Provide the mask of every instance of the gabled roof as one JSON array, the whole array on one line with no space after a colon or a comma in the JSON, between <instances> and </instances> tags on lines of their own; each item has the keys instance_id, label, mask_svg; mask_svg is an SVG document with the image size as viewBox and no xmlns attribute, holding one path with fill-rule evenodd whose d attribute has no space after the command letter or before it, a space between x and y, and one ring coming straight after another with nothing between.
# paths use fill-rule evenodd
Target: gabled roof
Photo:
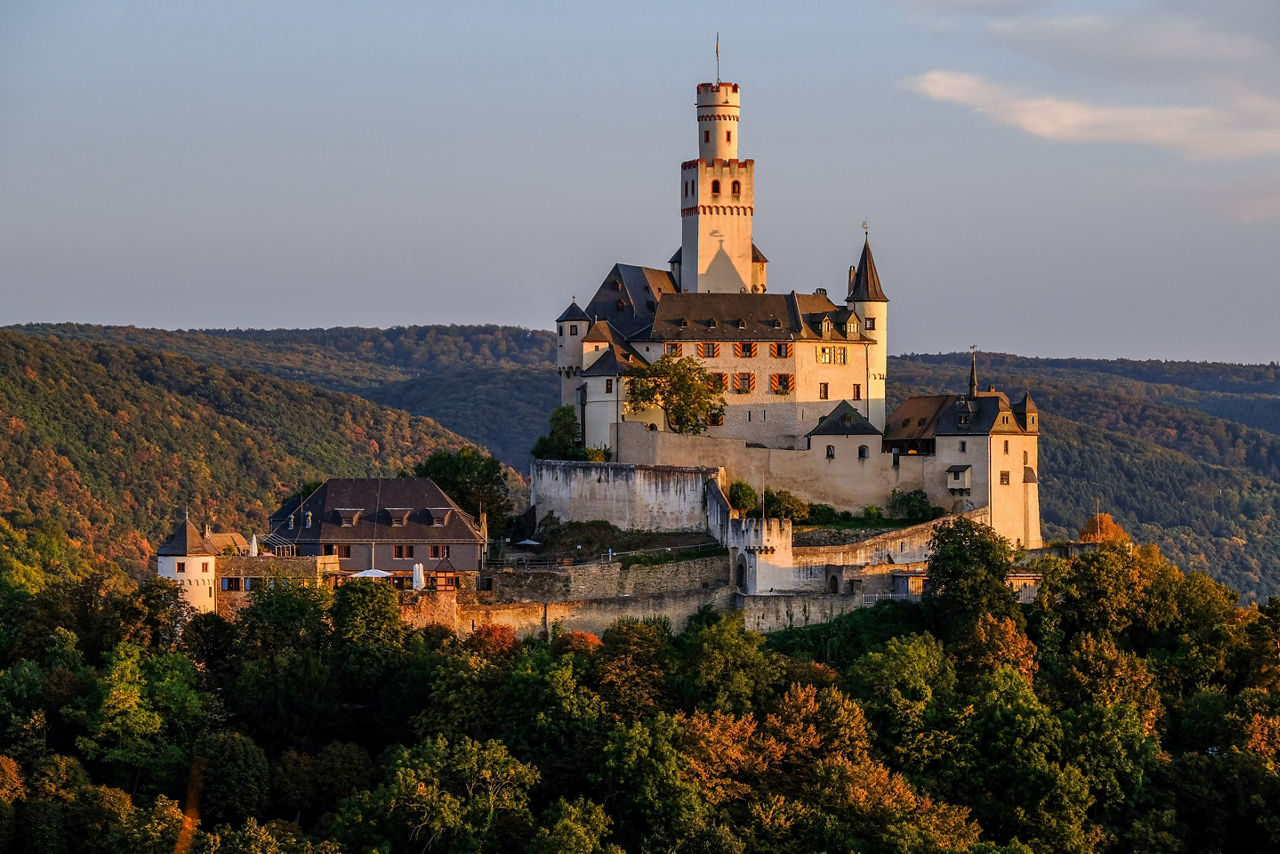
<instances>
[{"instance_id":1,"label":"gabled roof","mask_svg":"<svg viewBox=\"0 0 1280 854\"><path fill-rule=\"evenodd\" d=\"M305 499L287 502L271 516L272 536L291 543L478 541L482 539L479 527L474 519L462 510L429 478L331 478ZM292 530L288 524L290 516L293 520Z\"/></svg>"},{"instance_id":2,"label":"gabled roof","mask_svg":"<svg viewBox=\"0 0 1280 854\"><path fill-rule=\"evenodd\" d=\"M759 263L767 263L768 260L754 243L752 245L752 262Z\"/></svg>"},{"instance_id":3,"label":"gabled roof","mask_svg":"<svg viewBox=\"0 0 1280 854\"><path fill-rule=\"evenodd\" d=\"M846 435L881 435L880 431L873 425L847 401L841 400L829 414L821 418L818 425L806 435L809 436Z\"/></svg>"},{"instance_id":4,"label":"gabled roof","mask_svg":"<svg viewBox=\"0 0 1280 854\"><path fill-rule=\"evenodd\" d=\"M207 541L193 523L186 519L178 524L168 540L163 543L157 550L157 554L163 556L207 556L216 555L218 551L213 544Z\"/></svg>"},{"instance_id":5,"label":"gabled roof","mask_svg":"<svg viewBox=\"0 0 1280 854\"><path fill-rule=\"evenodd\" d=\"M617 263L612 269L586 307L585 313L591 321L605 320L626 337L630 338L650 324L659 301L666 295L677 293L674 279L669 271Z\"/></svg>"},{"instance_id":6,"label":"gabled roof","mask_svg":"<svg viewBox=\"0 0 1280 854\"><path fill-rule=\"evenodd\" d=\"M618 376L627 372L631 367L646 363L637 351L628 344L604 321L597 321L583 338L583 344L602 344L604 352L588 350L584 349L584 359L589 356L594 359L581 373L582 376Z\"/></svg>"},{"instance_id":7,"label":"gabled roof","mask_svg":"<svg viewBox=\"0 0 1280 854\"><path fill-rule=\"evenodd\" d=\"M888 301L882 289L869 244L869 238L867 236L858 265L850 270L849 294L846 301L853 302L867 302L871 301L884 302Z\"/></svg>"},{"instance_id":8,"label":"gabled roof","mask_svg":"<svg viewBox=\"0 0 1280 854\"><path fill-rule=\"evenodd\" d=\"M974 397L955 395L934 395L909 398L886 419L885 440L923 439L943 435L984 435L994 433L1019 433L1026 432L1003 393L990 390ZM1004 423L1003 416L1009 416L1008 423Z\"/></svg>"},{"instance_id":9,"label":"gabled roof","mask_svg":"<svg viewBox=\"0 0 1280 854\"><path fill-rule=\"evenodd\" d=\"M584 310L574 300L556 320L557 323L576 321L589 321L590 319Z\"/></svg>"},{"instance_id":10,"label":"gabled roof","mask_svg":"<svg viewBox=\"0 0 1280 854\"><path fill-rule=\"evenodd\" d=\"M666 341L783 341L826 338L834 341L865 342L870 340L858 330L853 313L846 309L835 306L825 294L790 294L720 293L670 293L659 302L649 331L643 336L645 340ZM823 335L822 320L828 316L834 324L830 334ZM635 335L628 335L629 340L639 340L644 329Z\"/></svg>"}]
</instances>

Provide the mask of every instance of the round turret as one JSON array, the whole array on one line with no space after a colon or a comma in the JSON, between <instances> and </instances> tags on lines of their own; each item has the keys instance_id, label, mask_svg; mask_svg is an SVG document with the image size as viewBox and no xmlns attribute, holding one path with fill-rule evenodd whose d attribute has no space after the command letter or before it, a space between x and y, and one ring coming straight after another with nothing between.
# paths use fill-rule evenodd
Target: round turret
<instances>
[{"instance_id":1,"label":"round turret","mask_svg":"<svg viewBox=\"0 0 1280 854\"><path fill-rule=\"evenodd\" d=\"M699 158L705 160L736 160L738 148L738 128L740 112L740 92L738 84L723 82L698 84L696 102L699 143Z\"/></svg>"}]
</instances>

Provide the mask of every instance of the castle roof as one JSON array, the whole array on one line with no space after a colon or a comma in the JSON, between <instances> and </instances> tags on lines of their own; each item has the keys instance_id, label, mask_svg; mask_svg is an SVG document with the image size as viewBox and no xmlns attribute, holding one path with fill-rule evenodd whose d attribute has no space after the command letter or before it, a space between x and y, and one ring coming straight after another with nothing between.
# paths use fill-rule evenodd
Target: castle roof
<instances>
[{"instance_id":1,"label":"castle roof","mask_svg":"<svg viewBox=\"0 0 1280 854\"><path fill-rule=\"evenodd\" d=\"M881 435L880 431L865 418L861 413L857 411L849 401L842 400L837 405L828 415L821 417L818 425L806 435L808 436L859 435Z\"/></svg>"},{"instance_id":2,"label":"castle roof","mask_svg":"<svg viewBox=\"0 0 1280 854\"><path fill-rule=\"evenodd\" d=\"M574 300L556 320L557 323L576 321L589 321L590 317L586 313Z\"/></svg>"},{"instance_id":3,"label":"castle roof","mask_svg":"<svg viewBox=\"0 0 1280 854\"><path fill-rule=\"evenodd\" d=\"M199 556L214 555L218 554L218 549L206 539L188 518L177 525L170 537L157 549L157 554L161 556Z\"/></svg>"},{"instance_id":4,"label":"castle roof","mask_svg":"<svg viewBox=\"0 0 1280 854\"><path fill-rule=\"evenodd\" d=\"M855 317L848 309L836 307L825 294L799 294L794 291L788 294L727 293L674 293L666 296L658 303L647 338L660 341L739 341L819 339L848 342L870 342L850 320ZM823 323L830 320L829 328Z\"/></svg>"},{"instance_id":5,"label":"castle roof","mask_svg":"<svg viewBox=\"0 0 1280 854\"><path fill-rule=\"evenodd\" d=\"M437 541L443 542L476 541L481 539L480 529L473 517L463 511L430 478L330 478L309 496L287 502L270 517L272 536L290 543L414 542ZM294 520L292 529L287 525L291 516Z\"/></svg>"},{"instance_id":6,"label":"castle roof","mask_svg":"<svg viewBox=\"0 0 1280 854\"><path fill-rule=\"evenodd\" d=\"M591 321L606 320L624 336L630 338L650 325L661 297L678 292L674 280L669 271L616 263L584 310Z\"/></svg>"},{"instance_id":7,"label":"castle roof","mask_svg":"<svg viewBox=\"0 0 1280 854\"><path fill-rule=\"evenodd\" d=\"M646 363L639 353L624 341L610 325L603 321L597 321L584 337L583 344L603 344L604 352L594 356L594 360L582 371L582 376L616 376L639 364ZM587 351L584 355L592 355L599 351Z\"/></svg>"},{"instance_id":8,"label":"castle roof","mask_svg":"<svg viewBox=\"0 0 1280 854\"><path fill-rule=\"evenodd\" d=\"M975 396L949 395L933 395L908 398L888 417L884 434L885 440L910 440L931 438L942 435L983 435L995 433L1019 433L1028 432L1022 419L1018 418L1006 395L992 388Z\"/></svg>"},{"instance_id":9,"label":"castle roof","mask_svg":"<svg viewBox=\"0 0 1280 854\"><path fill-rule=\"evenodd\" d=\"M846 301L867 302L871 301L884 302L888 301L882 289L869 244L869 236L864 240L864 245L858 265L850 270L849 294Z\"/></svg>"}]
</instances>

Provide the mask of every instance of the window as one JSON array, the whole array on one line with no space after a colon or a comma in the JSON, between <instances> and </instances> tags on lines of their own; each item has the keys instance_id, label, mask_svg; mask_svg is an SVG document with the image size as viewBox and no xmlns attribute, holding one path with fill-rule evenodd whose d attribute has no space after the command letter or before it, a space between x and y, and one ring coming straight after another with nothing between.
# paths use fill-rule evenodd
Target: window
<instances>
[{"instance_id":1,"label":"window","mask_svg":"<svg viewBox=\"0 0 1280 854\"><path fill-rule=\"evenodd\" d=\"M823 364L831 364L834 360L834 347L819 347L815 349L816 361Z\"/></svg>"},{"instance_id":2,"label":"window","mask_svg":"<svg viewBox=\"0 0 1280 854\"><path fill-rule=\"evenodd\" d=\"M875 318L871 317L867 317L864 322L864 329L867 331L874 331L876 327L875 322L876 324Z\"/></svg>"},{"instance_id":3,"label":"window","mask_svg":"<svg viewBox=\"0 0 1280 854\"><path fill-rule=\"evenodd\" d=\"M861 385L857 383L853 383L851 391L851 400L861 400Z\"/></svg>"},{"instance_id":4,"label":"window","mask_svg":"<svg viewBox=\"0 0 1280 854\"><path fill-rule=\"evenodd\" d=\"M305 521L305 528L312 528L313 515L311 511L306 511L304 515Z\"/></svg>"},{"instance_id":5,"label":"window","mask_svg":"<svg viewBox=\"0 0 1280 854\"><path fill-rule=\"evenodd\" d=\"M723 426L724 422L724 417L722 413L708 415L707 422L709 426Z\"/></svg>"},{"instance_id":6,"label":"window","mask_svg":"<svg viewBox=\"0 0 1280 854\"><path fill-rule=\"evenodd\" d=\"M185 562L176 562L176 573L185 573L186 569L186 565Z\"/></svg>"},{"instance_id":7,"label":"window","mask_svg":"<svg viewBox=\"0 0 1280 854\"><path fill-rule=\"evenodd\" d=\"M711 193L714 195L718 195L720 192L720 180L713 180L711 186Z\"/></svg>"},{"instance_id":8,"label":"window","mask_svg":"<svg viewBox=\"0 0 1280 854\"><path fill-rule=\"evenodd\" d=\"M842 365L847 364L847 347L837 347L835 350L835 363Z\"/></svg>"},{"instance_id":9,"label":"window","mask_svg":"<svg viewBox=\"0 0 1280 854\"><path fill-rule=\"evenodd\" d=\"M613 378L606 378L605 383L605 394L612 394L613 390Z\"/></svg>"},{"instance_id":10,"label":"window","mask_svg":"<svg viewBox=\"0 0 1280 854\"><path fill-rule=\"evenodd\" d=\"M295 518L293 515L289 515L287 523L287 530L293 530L295 526Z\"/></svg>"},{"instance_id":11,"label":"window","mask_svg":"<svg viewBox=\"0 0 1280 854\"><path fill-rule=\"evenodd\" d=\"M739 180L734 180L731 186L731 190L732 194L736 196L741 194L741 184Z\"/></svg>"},{"instance_id":12,"label":"window","mask_svg":"<svg viewBox=\"0 0 1280 854\"><path fill-rule=\"evenodd\" d=\"M1025 450L1023 452L1023 464L1028 466L1029 462L1029 452Z\"/></svg>"},{"instance_id":13,"label":"window","mask_svg":"<svg viewBox=\"0 0 1280 854\"><path fill-rule=\"evenodd\" d=\"M1008 440L1003 440L1003 453L1007 455L1010 449Z\"/></svg>"},{"instance_id":14,"label":"window","mask_svg":"<svg viewBox=\"0 0 1280 854\"><path fill-rule=\"evenodd\" d=\"M999 481L1001 485L1008 485L1010 482L1010 471L1000 471Z\"/></svg>"},{"instance_id":15,"label":"window","mask_svg":"<svg viewBox=\"0 0 1280 854\"><path fill-rule=\"evenodd\" d=\"M790 343L774 343L770 345L770 355L774 358L789 358L791 354L791 347Z\"/></svg>"},{"instance_id":16,"label":"window","mask_svg":"<svg viewBox=\"0 0 1280 854\"><path fill-rule=\"evenodd\" d=\"M835 445L826 445L826 459L834 459L836 455L835 452Z\"/></svg>"},{"instance_id":17,"label":"window","mask_svg":"<svg viewBox=\"0 0 1280 854\"><path fill-rule=\"evenodd\" d=\"M393 545L393 559L412 559L414 556L414 547L411 545Z\"/></svg>"},{"instance_id":18,"label":"window","mask_svg":"<svg viewBox=\"0 0 1280 854\"><path fill-rule=\"evenodd\" d=\"M697 353L699 357L706 358L716 358L719 354L719 343L701 343L697 345Z\"/></svg>"},{"instance_id":19,"label":"window","mask_svg":"<svg viewBox=\"0 0 1280 854\"><path fill-rule=\"evenodd\" d=\"M733 388L734 392L741 394L749 393L754 390L755 384L755 375L752 373L734 373Z\"/></svg>"},{"instance_id":20,"label":"window","mask_svg":"<svg viewBox=\"0 0 1280 854\"><path fill-rule=\"evenodd\" d=\"M438 545L432 545L429 549L429 554L432 559L439 559L441 556L441 547Z\"/></svg>"},{"instance_id":21,"label":"window","mask_svg":"<svg viewBox=\"0 0 1280 854\"><path fill-rule=\"evenodd\" d=\"M860 445L858 449L858 459L864 460L869 458L869 447L866 445Z\"/></svg>"},{"instance_id":22,"label":"window","mask_svg":"<svg viewBox=\"0 0 1280 854\"><path fill-rule=\"evenodd\" d=\"M563 338L564 332L564 328L563 324L559 324L558 327L558 335Z\"/></svg>"},{"instance_id":23,"label":"window","mask_svg":"<svg viewBox=\"0 0 1280 854\"><path fill-rule=\"evenodd\" d=\"M788 374L771 374L770 386L771 392L777 394L788 394L794 391L794 375Z\"/></svg>"},{"instance_id":24,"label":"window","mask_svg":"<svg viewBox=\"0 0 1280 854\"><path fill-rule=\"evenodd\" d=\"M351 558L351 545L339 545L337 548L339 559L347 559Z\"/></svg>"},{"instance_id":25,"label":"window","mask_svg":"<svg viewBox=\"0 0 1280 854\"><path fill-rule=\"evenodd\" d=\"M754 358L757 353L757 345L753 342L739 342L734 344L734 355L738 358Z\"/></svg>"},{"instance_id":26,"label":"window","mask_svg":"<svg viewBox=\"0 0 1280 854\"><path fill-rule=\"evenodd\" d=\"M241 589L241 580L238 578L223 578L221 581L221 590L224 592L239 592Z\"/></svg>"},{"instance_id":27,"label":"window","mask_svg":"<svg viewBox=\"0 0 1280 854\"><path fill-rule=\"evenodd\" d=\"M731 136L731 131L726 130L726 143L730 143L732 141Z\"/></svg>"},{"instance_id":28,"label":"window","mask_svg":"<svg viewBox=\"0 0 1280 854\"><path fill-rule=\"evenodd\" d=\"M959 452L963 453L967 453L967 443L964 439L959 442Z\"/></svg>"},{"instance_id":29,"label":"window","mask_svg":"<svg viewBox=\"0 0 1280 854\"><path fill-rule=\"evenodd\" d=\"M322 544L322 555L327 556L331 556L336 554L336 546L332 544Z\"/></svg>"},{"instance_id":30,"label":"window","mask_svg":"<svg viewBox=\"0 0 1280 854\"><path fill-rule=\"evenodd\" d=\"M724 373L714 373L710 375L709 386L713 391L722 392L728 388L728 375Z\"/></svg>"},{"instance_id":31,"label":"window","mask_svg":"<svg viewBox=\"0 0 1280 854\"><path fill-rule=\"evenodd\" d=\"M681 343L667 343L665 346L665 355L677 356L677 357L681 355Z\"/></svg>"},{"instance_id":32,"label":"window","mask_svg":"<svg viewBox=\"0 0 1280 854\"><path fill-rule=\"evenodd\" d=\"M824 400L829 399L829 384L824 382L818 384L819 399Z\"/></svg>"},{"instance_id":33,"label":"window","mask_svg":"<svg viewBox=\"0 0 1280 854\"><path fill-rule=\"evenodd\" d=\"M243 578L243 590L246 592L253 590L253 585L254 579L249 577Z\"/></svg>"},{"instance_id":34,"label":"window","mask_svg":"<svg viewBox=\"0 0 1280 854\"><path fill-rule=\"evenodd\" d=\"M205 561L201 565L201 573L209 573L209 562Z\"/></svg>"},{"instance_id":35,"label":"window","mask_svg":"<svg viewBox=\"0 0 1280 854\"><path fill-rule=\"evenodd\" d=\"M710 143L710 130L704 130L704 143Z\"/></svg>"}]
</instances>

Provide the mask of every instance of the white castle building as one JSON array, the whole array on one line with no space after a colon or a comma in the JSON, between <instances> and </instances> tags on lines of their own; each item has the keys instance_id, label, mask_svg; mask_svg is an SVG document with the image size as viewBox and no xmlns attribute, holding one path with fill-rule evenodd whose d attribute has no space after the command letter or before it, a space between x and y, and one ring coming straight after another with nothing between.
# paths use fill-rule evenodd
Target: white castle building
<instances>
[{"instance_id":1,"label":"white castle building","mask_svg":"<svg viewBox=\"0 0 1280 854\"><path fill-rule=\"evenodd\" d=\"M616 465L720 468L725 478L787 489L804 499L856 511L871 505L884 505L893 489L926 491L931 502L953 513L987 507L992 528L1018 546L1041 547L1037 470L1038 412L1028 395L1015 404L993 388L979 391L975 361L967 393L911 398L886 417L888 303L867 238L840 304L821 288L803 292L768 286L766 258L753 242L755 162L738 158L741 93L738 83L699 83L695 94L699 157L680 164L681 245L664 268L616 264L584 307L574 301L556 320L562 404L576 407L587 446L610 448ZM724 392L725 412L701 437L672 433L661 409L627 411L627 372L667 355L696 358ZM533 496L541 514L552 506L561 518L599 518L600 502L575 501L571 479L546 477L545 463L534 466ZM627 513L632 527L645 515Z\"/></svg>"}]
</instances>

